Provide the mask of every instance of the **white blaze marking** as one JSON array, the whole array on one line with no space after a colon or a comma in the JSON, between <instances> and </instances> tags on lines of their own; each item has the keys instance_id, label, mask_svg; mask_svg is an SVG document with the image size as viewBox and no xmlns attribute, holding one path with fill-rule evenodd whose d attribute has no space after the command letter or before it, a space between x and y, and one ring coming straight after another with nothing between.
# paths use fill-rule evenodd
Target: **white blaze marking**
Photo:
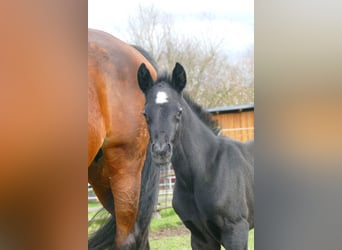
<instances>
[{"instance_id":1,"label":"white blaze marking","mask_svg":"<svg viewBox=\"0 0 342 250\"><path fill-rule=\"evenodd\" d=\"M168 97L166 93L162 91L159 91L157 94L155 102L157 103L155 104L160 104L167 103L168 101L167 99Z\"/></svg>"}]
</instances>

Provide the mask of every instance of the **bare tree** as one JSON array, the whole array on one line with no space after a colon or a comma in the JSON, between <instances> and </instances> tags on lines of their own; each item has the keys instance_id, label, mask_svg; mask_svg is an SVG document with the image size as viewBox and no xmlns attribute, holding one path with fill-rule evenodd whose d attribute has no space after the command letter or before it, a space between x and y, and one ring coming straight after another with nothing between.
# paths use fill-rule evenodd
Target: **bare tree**
<instances>
[{"instance_id":1,"label":"bare tree","mask_svg":"<svg viewBox=\"0 0 342 250\"><path fill-rule=\"evenodd\" d=\"M148 51L157 62L160 67L166 70L171 70L176 62L180 62L185 68L187 72L188 82L187 91L196 101L205 107L211 107L227 105L233 105L250 103L254 103L254 64L253 49L248 50L244 56L236 63L230 62L228 55L222 52L222 44L219 42L215 44L207 38L199 40L181 35L174 30L174 22L171 16L165 13L160 12L152 6L147 8L138 7L137 16L130 18L128 31L131 42L142 47Z\"/></svg>"}]
</instances>

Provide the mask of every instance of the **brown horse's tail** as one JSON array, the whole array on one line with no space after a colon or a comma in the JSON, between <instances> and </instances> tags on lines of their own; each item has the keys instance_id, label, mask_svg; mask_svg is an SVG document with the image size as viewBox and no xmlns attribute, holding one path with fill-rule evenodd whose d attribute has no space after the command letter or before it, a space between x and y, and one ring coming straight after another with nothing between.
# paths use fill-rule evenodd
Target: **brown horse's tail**
<instances>
[{"instance_id":1,"label":"brown horse's tail","mask_svg":"<svg viewBox=\"0 0 342 250\"><path fill-rule=\"evenodd\" d=\"M149 142L148 147L147 154L142 173L141 188L138 214L135 228L134 233L136 244L136 248L132 249L146 250L150 249L148 239L148 231L152 216L156 208L157 202L158 200L159 188L160 168L154 164L151 154L151 147Z\"/></svg>"},{"instance_id":2,"label":"brown horse's tail","mask_svg":"<svg viewBox=\"0 0 342 250\"><path fill-rule=\"evenodd\" d=\"M158 75L159 68L156 61L154 59L146 50L141 47L140 46L131 44L131 46L135 48L140 53L149 61L154 68Z\"/></svg>"},{"instance_id":3,"label":"brown horse's tail","mask_svg":"<svg viewBox=\"0 0 342 250\"><path fill-rule=\"evenodd\" d=\"M88 249L91 250L115 249L114 241L115 241L116 230L116 226L115 217L114 217L110 215L110 216L102 227L98 229L94 235L88 240Z\"/></svg>"},{"instance_id":4,"label":"brown horse's tail","mask_svg":"<svg viewBox=\"0 0 342 250\"><path fill-rule=\"evenodd\" d=\"M139 206L138 214L133 233L134 239L130 246L125 246L125 249L148 250L149 248L148 233L149 225L157 203L159 185L160 169L153 163L151 155L150 145L149 144L146 158L142 172L141 186ZM108 249L113 250L117 249L114 244L116 232L116 225L114 216L110 216L107 221L88 241L88 250L101 250ZM98 216L100 216L99 212Z\"/></svg>"}]
</instances>

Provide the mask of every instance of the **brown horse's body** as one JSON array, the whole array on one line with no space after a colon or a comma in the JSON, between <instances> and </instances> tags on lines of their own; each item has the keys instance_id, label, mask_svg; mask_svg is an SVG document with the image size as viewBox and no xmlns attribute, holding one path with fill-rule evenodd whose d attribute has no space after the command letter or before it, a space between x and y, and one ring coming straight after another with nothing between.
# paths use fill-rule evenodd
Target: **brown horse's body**
<instances>
[{"instance_id":1,"label":"brown horse's body","mask_svg":"<svg viewBox=\"0 0 342 250\"><path fill-rule=\"evenodd\" d=\"M88 38L88 167L88 179L103 206L116 218L116 242L118 246L123 245L132 231L137 216L141 181L141 173L145 158L149 136L144 118L141 114L145 100L144 96L137 84L137 70L141 63L145 63L155 79L157 74L154 68L144 56L133 47L104 32L89 29ZM106 164L92 164L93 160L101 148ZM113 196L115 207L115 214L113 208Z\"/></svg>"}]
</instances>

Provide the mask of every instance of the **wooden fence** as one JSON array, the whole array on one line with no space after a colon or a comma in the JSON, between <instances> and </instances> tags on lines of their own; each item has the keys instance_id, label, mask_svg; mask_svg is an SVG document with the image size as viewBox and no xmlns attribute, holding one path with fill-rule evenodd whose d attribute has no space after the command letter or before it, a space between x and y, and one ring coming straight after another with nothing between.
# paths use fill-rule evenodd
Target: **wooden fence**
<instances>
[{"instance_id":1,"label":"wooden fence","mask_svg":"<svg viewBox=\"0 0 342 250\"><path fill-rule=\"evenodd\" d=\"M159 193L157 206L156 211L158 212L163 209L170 208L172 207L172 204L173 190L176 179L175 174L171 166L169 164L169 166L162 169L161 170L160 176Z\"/></svg>"},{"instance_id":2,"label":"wooden fence","mask_svg":"<svg viewBox=\"0 0 342 250\"><path fill-rule=\"evenodd\" d=\"M173 169L170 167L168 167L164 169L161 169L160 177L159 190L158 202L156 208L156 212L158 212L163 209L170 208L172 208L172 203L173 191L175 180L176 178ZM88 202L97 203L99 203L99 206L96 206L92 208L88 208L88 213L93 213L98 211L101 207L101 206L98 199L95 194L90 185L88 183Z\"/></svg>"}]
</instances>

